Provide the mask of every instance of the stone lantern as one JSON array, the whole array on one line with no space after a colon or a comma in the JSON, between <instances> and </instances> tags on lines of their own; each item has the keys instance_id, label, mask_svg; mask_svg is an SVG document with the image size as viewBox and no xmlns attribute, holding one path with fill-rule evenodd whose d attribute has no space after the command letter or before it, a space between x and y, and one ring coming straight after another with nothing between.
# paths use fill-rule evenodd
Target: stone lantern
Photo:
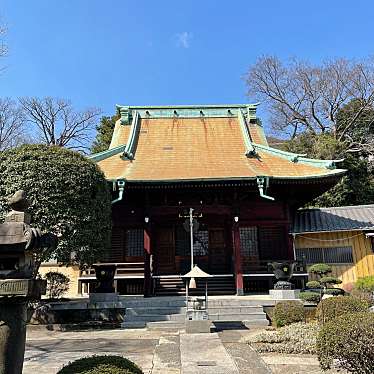
<instances>
[{"instance_id":1,"label":"stone lantern","mask_svg":"<svg viewBox=\"0 0 374 374\"><path fill-rule=\"evenodd\" d=\"M186 311L186 333L209 333L210 329L211 321L209 320L208 307L208 295L207 280L213 276L209 274L200 269L196 264L192 270L183 276L187 281L186 284L186 302L187 306ZM189 295L189 283L191 284L190 288L196 288L196 278L200 278L205 280L205 293L204 297L195 297Z\"/></svg>"},{"instance_id":2,"label":"stone lantern","mask_svg":"<svg viewBox=\"0 0 374 374\"><path fill-rule=\"evenodd\" d=\"M51 233L42 234L40 230L30 226L31 217L26 211L28 204L24 191L17 191L8 203L12 210L6 215L4 224L0 224L0 374L22 374L26 333L27 305L28 301L38 299L45 293L46 284L45 280L37 280L33 278L35 268L34 255L44 249L54 249L57 244L57 237Z\"/></svg>"}]
</instances>

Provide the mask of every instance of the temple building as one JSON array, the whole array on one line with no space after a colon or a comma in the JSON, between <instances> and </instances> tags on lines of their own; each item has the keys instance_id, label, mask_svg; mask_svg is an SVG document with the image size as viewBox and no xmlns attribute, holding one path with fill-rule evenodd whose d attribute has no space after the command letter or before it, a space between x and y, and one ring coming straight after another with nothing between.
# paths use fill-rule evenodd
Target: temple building
<instances>
[{"instance_id":1,"label":"temple building","mask_svg":"<svg viewBox=\"0 0 374 374\"><path fill-rule=\"evenodd\" d=\"M118 106L121 117L116 123L110 147L107 151L90 156L104 173L113 190L112 215L113 219L112 248L105 258L105 262L118 264L114 285L120 294L173 295L185 292L181 276L191 270L191 261L210 274L209 292L213 294L238 294L267 291L273 281L267 264L272 261L296 259L291 226L297 209L335 185L345 171L336 167L337 161L311 159L303 155L283 151L269 146L262 126L256 115L256 105L188 105L184 106ZM79 283L80 292L87 291L87 285L95 278L91 270L80 274ZM190 213L192 214L193 240L193 255L191 254ZM299 268L300 275L305 275L305 269Z\"/></svg>"}]
</instances>

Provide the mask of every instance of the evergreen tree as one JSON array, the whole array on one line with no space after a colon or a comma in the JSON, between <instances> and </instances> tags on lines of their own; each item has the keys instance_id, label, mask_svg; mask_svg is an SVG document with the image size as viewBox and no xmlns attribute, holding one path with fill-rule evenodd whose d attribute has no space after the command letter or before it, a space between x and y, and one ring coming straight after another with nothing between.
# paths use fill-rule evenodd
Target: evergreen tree
<instances>
[{"instance_id":1,"label":"evergreen tree","mask_svg":"<svg viewBox=\"0 0 374 374\"><path fill-rule=\"evenodd\" d=\"M102 117L99 124L96 128L97 132L96 137L91 148L91 153L98 153L104 151L108 149L111 141L116 121L120 118L119 114L110 117L106 116Z\"/></svg>"}]
</instances>

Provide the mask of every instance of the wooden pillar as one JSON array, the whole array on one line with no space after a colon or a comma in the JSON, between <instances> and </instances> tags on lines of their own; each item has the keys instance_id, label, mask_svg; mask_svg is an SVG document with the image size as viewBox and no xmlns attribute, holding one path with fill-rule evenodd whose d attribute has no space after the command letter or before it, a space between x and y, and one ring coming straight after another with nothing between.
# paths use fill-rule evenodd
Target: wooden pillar
<instances>
[{"instance_id":1,"label":"wooden pillar","mask_svg":"<svg viewBox=\"0 0 374 374\"><path fill-rule=\"evenodd\" d=\"M242 261L240 245L240 238L239 225L235 222L232 229L233 242L234 248L233 247L234 257L234 269L235 273L236 291L238 296L244 295L243 278L242 265Z\"/></svg>"},{"instance_id":2,"label":"wooden pillar","mask_svg":"<svg viewBox=\"0 0 374 374\"><path fill-rule=\"evenodd\" d=\"M295 245L294 240L296 239L292 236L294 235L289 234L289 230L290 226L288 224L285 229L286 233L287 243L288 248L287 254L288 252L288 260L292 261L297 259L296 258L295 255L296 255L295 250Z\"/></svg>"},{"instance_id":3,"label":"wooden pillar","mask_svg":"<svg viewBox=\"0 0 374 374\"><path fill-rule=\"evenodd\" d=\"M150 225L148 224L147 223L144 229L144 297L150 297L152 294L152 290L151 257L152 253L151 248L151 240Z\"/></svg>"}]
</instances>

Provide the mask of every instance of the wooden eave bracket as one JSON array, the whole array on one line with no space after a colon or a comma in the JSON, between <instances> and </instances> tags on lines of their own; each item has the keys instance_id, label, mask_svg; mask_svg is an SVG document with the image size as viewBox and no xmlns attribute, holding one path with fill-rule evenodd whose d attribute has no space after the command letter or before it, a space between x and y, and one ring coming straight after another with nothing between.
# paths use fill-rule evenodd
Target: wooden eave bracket
<instances>
[{"instance_id":1,"label":"wooden eave bracket","mask_svg":"<svg viewBox=\"0 0 374 374\"><path fill-rule=\"evenodd\" d=\"M122 158L130 160L133 160L135 156L135 151L137 139L139 134L140 124L140 116L139 114L136 110L133 116L131 127L128 140L125 149L123 153Z\"/></svg>"}]
</instances>

